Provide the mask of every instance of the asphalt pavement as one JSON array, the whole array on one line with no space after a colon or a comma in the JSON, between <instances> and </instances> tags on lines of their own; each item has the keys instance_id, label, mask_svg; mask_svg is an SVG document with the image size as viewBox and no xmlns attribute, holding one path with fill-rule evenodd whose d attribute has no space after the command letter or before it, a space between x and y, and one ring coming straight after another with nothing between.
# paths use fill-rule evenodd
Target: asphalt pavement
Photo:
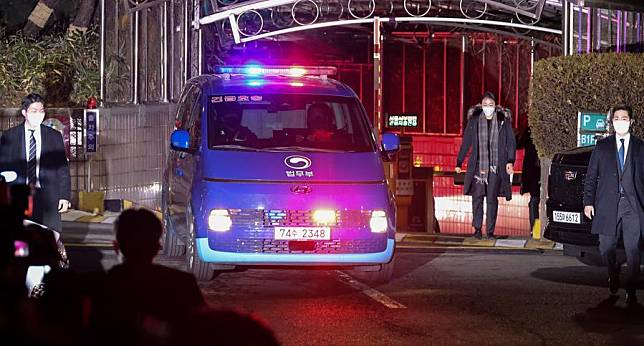
<instances>
[{"instance_id":1,"label":"asphalt pavement","mask_svg":"<svg viewBox=\"0 0 644 346\"><path fill-rule=\"evenodd\" d=\"M625 308L623 290L617 299L609 299L604 268L588 267L554 250L468 249L438 246L421 251L398 251L393 281L382 285L367 285L350 272L325 268L316 270L280 269L252 269L221 274L211 281L200 285L208 303L216 308L231 308L254 314L267 322L284 345L635 345L644 344L644 307ZM109 267L118 260L108 248L72 247L70 253L73 266ZM159 256L158 263L182 269L183 258Z\"/></svg>"}]
</instances>

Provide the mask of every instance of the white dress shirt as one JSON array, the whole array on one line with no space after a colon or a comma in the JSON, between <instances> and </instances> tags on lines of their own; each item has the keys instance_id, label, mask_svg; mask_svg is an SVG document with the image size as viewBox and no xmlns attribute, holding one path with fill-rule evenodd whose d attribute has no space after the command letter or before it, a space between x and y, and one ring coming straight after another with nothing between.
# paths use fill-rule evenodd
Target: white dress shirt
<instances>
[{"instance_id":1,"label":"white dress shirt","mask_svg":"<svg viewBox=\"0 0 644 346\"><path fill-rule=\"evenodd\" d=\"M37 188L41 187L40 182L40 177L39 173L40 167L40 161L42 144L41 135L41 130L39 125L34 132L34 136L36 143L36 173L37 181L35 185ZM29 162L30 141L31 135L31 131L25 124L25 157L27 162ZM27 185L32 182L27 181Z\"/></svg>"}]
</instances>

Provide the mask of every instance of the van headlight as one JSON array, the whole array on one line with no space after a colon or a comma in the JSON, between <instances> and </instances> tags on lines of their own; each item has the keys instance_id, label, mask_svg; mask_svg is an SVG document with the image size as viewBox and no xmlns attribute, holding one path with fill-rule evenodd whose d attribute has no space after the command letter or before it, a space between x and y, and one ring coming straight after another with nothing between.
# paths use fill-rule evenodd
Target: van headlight
<instances>
[{"instance_id":1,"label":"van headlight","mask_svg":"<svg viewBox=\"0 0 644 346\"><path fill-rule=\"evenodd\" d=\"M321 225L335 225L336 223L336 214L335 210L315 210L313 213L313 220L316 224Z\"/></svg>"},{"instance_id":2,"label":"van headlight","mask_svg":"<svg viewBox=\"0 0 644 346\"><path fill-rule=\"evenodd\" d=\"M370 226L371 232L376 233L383 233L387 231L388 226L388 222L386 212L381 210L372 211L370 222Z\"/></svg>"},{"instance_id":3,"label":"van headlight","mask_svg":"<svg viewBox=\"0 0 644 346\"><path fill-rule=\"evenodd\" d=\"M210 213L208 219L208 225L210 230L217 232L225 232L229 231L232 225L232 221L228 212L228 210L224 209L213 209Z\"/></svg>"}]
</instances>

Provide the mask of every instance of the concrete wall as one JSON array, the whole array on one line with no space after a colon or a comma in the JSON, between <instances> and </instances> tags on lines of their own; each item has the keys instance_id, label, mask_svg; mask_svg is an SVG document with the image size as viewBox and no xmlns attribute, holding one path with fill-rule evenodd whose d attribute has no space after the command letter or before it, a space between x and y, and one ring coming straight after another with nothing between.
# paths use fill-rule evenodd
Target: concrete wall
<instances>
[{"instance_id":1,"label":"concrete wall","mask_svg":"<svg viewBox=\"0 0 644 346\"><path fill-rule=\"evenodd\" d=\"M93 190L106 191L106 198L115 198L129 199L151 208L160 208L160 196L161 186L169 145L169 136L174 127L174 115L175 105L170 104L126 106L101 109L100 124L99 152L90 159L89 173Z\"/></svg>"}]
</instances>

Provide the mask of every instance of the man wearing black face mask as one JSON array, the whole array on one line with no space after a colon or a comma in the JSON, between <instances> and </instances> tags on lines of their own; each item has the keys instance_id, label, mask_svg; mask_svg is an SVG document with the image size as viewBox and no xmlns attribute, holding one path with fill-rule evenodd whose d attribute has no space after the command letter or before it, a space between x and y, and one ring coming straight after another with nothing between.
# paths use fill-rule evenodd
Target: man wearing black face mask
<instances>
[{"instance_id":1,"label":"man wearing black face mask","mask_svg":"<svg viewBox=\"0 0 644 346\"><path fill-rule=\"evenodd\" d=\"M458 155L455 171L460 174L462 164L468 152L472 149L469 157L464 186L464 194L472 196L473 217L472 224L475 230L473 236L480 240L482 236L483 208L483 200L486 199L487 207L486 232L489 239L496 239L494 234L498 208L498 197L502 196L509 200L512 196L510 176L514 173L513 169L516 153L516 143L512 129L510 111L497 106L495 95L487 91L482 98L481 104L472 107L468 112L468 121Z\"/></svg>"},{"instance_id":2,"label":"man wearing black face mask","mask_svg":"<svg viewBox=\"0 0 644 346\"><path fill-rule=\"evenodd\" d=\"M219 119L221 124L221 130L219 135L225 137L228 144L239 144L239 142L245 142L257 140L257 136L246 127L241 125L242 117L242 108L237 104L229 104L224 110Z\"/></svg>"},{"instance_id":3,"label":"man wearing black face mask","mask_svg":"<svg viewBox=\"0 0 644 346\"><path fill-rule=\"evenodd\" d=\"M62 136L59 132L42 124L45 114L43 98L37 94L31 94L24 97L22 101L22 114L25 119L23 123L5 131L0 140L0 170L4 171L8 170L16 172L18 176L14 184L24 184L29 185L35 190L32 220L60 232L62 227L60 213L66 212L70 206L71 188L70 172L63 141Z\"/></svg>"}]
</instances>

